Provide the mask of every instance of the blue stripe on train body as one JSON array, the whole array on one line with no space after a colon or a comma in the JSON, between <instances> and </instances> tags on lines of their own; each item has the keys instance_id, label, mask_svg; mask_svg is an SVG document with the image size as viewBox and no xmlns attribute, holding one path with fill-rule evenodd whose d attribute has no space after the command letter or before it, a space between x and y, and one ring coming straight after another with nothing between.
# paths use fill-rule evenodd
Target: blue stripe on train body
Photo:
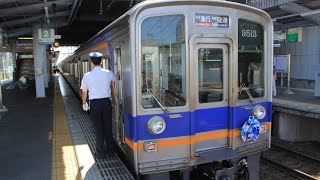
<instances>
[{"instance_id":1,"label":"blue stripe on train body","mask_svg":"<svg viewBox=\"0 0 320 180\"><path fill-rule=\"evenodd\" d=\"M111 71L115 72L114 71L114 60L115 62L114 57L114 49L111 43L112 42L108 42L108 48L110 57L110 61Z\"/></svg>"},{"instance_id":2,"label":"blue stripe on train body","mask_svg":"<svg viewBox=\"0 0 320 180\"><path fill-rule=\"evenodd\" d=\"M132 117L129 113L125 112L124 120L125 122L125 135L129 138L134 142L141 140L146 140L166 138L195 135L197 133L201 133L213 131L218 130L229 129L231 130L236 129L240 129L245 121L252 115L252 109L248 110L244 110L241 105L236 107L224 107L205 109L197 110L193 112L189 112L173 113L174 114L181 114L183 118L178 118L170 119L167 114L149 115L145 115L136 117ZM148 122L150 118L155 116L160 116L165 119L167 125L166 129L162 134L158 135L154 135L149 133L147 127ZM262 123L267 122L271 122L272 102L265 102L263 103L256 103L265 107L267 111L265 118L259 121ZM243 105L246 106L253 106L256 104L251 104L249 105ZM233 121L228 120L233 117Z\"/></svg>"}]
</instances>

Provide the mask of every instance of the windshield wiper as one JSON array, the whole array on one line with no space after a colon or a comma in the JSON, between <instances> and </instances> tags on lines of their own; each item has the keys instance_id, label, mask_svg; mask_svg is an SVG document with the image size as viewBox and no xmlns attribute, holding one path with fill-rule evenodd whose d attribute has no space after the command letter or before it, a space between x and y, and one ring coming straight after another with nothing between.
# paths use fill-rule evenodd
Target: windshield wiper
<instances>
[{"instance_id":1,"label":"windshield wiper","mask_svg":"<svg viewBox=\"0 0 320 180\"><path fill-rule=\"evenodd\" d=\"M163 102L154 94L152 89L147 89L147 93L150 93L155 100L164 112L164 113L168 113L169 111L165 106Z\"/></svg>"},{"instance_id":2,"label":"windshield wiper","mask_svg":"<svg viewBox=\"0 0 320 180\"><path fill-rule=\"evenodd\" d=\"M255 102L252 95L249 90L250 89L246 87L245 83L240 83L240 92L244 90L246 92L249 97L251 102L254 103L255 103Z\"/></svg>"}]
</instances>

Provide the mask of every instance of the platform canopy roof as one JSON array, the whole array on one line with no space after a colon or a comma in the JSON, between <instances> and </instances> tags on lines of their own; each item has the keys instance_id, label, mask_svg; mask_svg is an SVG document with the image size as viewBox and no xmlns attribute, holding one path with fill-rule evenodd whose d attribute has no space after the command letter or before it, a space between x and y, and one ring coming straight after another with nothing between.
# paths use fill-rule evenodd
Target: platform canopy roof
<instances>
[{"instance_id":1,"label":"platform canopy roof","mask_svg":"<svg viewBox=\"0 0 320 180\"><path fill-rule=\"evenodd\" d=\"M40 24L42 28L51 28L55 29L55 34L61 35L62 39L60 40L60 44L69 45L78 45L83 43L107 25L127 11L132 5L136 3L134 0L0 0L0 26L6 37L10 38L25 37L31 37L34 24Z\"/></svg>"},{"instance_id":2,"label":"platform canopy roof","mask_svg":"<svg viewBox=\"0 0 320 180\"><path fill-rule=\"evenodd\" d=\"M265 11L272 17L274 25L274 29L277 30L299 27L318 25L320 25L320 0L248 0L247 4Z\"/></svg>"},{"instance_id":3,"label":"platform canopy roof","mask_svg":"<svg viewBox=\"0 0 320 180\"><path fill-rule=\"evenodd\" d=\"M61 35L62 39L58 42L63 45L80 45L113 21L131 8L135 4L140 0L0 0L0 27L7 38L31 37L34 24L40 24L42 28L51 28L55 29L55 34ZM231 0L234 1L244 3L264 10L270 14L274 21L274 26L276 30L297 27L315 25L320 25L320 0Z\"/></svg>"}]
</instances>

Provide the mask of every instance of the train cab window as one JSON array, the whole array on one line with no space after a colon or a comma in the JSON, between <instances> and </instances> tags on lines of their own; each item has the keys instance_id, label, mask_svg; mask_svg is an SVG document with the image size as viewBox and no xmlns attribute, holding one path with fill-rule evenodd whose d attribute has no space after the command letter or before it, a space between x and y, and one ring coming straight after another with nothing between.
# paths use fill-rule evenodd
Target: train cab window
<instances>
[{"instance_id":1,"label":"train cab window","mask_svg":"<svg viewBox=\"0 0 320 180\"><path fill-rule=\"evenodd\" d=\"M213 102L222 101L223 97L223 49L219 48L199 48L198 51L198 76L199 102L202 103L206 103Z\"/></svg>"},{"instance_id":2,"label":"train cab window","mask_svg":"<svg viewBox=\"0 0 320 180\"><path fill-rule=\"evenodd\" d=\"M141 50L142 54L141 61L141 82L142 104L143 108L147 109L150 108L157 108L163 106L167 107L180 106L184 106L186 103L186 74L185 29L184 31L185 24L183 15L169 15L165 16L160 16L147 18L142 22L141 29Z\"/></svg>"},{"instance_id":3,"label":"train cab window","mask_svg":"<svg viewBox=\"0 0 320 180\"><path fill-rule=\"evenodd\" d=\"M264 32L263 27L259 24L245 20L239 19L238 24L238 36L239 40L238 49L238 91L238 95L239 100L250 99L250 97L255 98L263 97L265 93L264 80L265 69L264 66Z\"/></svg>"}]
</instances>

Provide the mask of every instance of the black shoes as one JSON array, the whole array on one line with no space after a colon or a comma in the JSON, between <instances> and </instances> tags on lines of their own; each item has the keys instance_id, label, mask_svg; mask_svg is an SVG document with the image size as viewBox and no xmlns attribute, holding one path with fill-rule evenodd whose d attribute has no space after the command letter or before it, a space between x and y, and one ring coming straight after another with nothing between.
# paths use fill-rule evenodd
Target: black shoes
<instances>
[{"instance_id":1,"label":"black shoes","mask_svg":"<svg viewBox=\"0 0 320 180\"><path fill-rule=\"evenodd\" d=\"M116 156L116 152L113 150L109 151L111 152L105 153L100 153L96 152L93 154L94 158L101 158L112 157Z\"/></svg>"},{"instance_id":2,"label":"black shoes","mask_svg":"<svg viewBox=\"0 0 320 180\"><path fill-rule=\"evenodd\" d=\"M114 152L110 152L112 153L107 153L106 156L108 157L112 157L116 156L116 153Z\"/></svg>"}]
</instances>

